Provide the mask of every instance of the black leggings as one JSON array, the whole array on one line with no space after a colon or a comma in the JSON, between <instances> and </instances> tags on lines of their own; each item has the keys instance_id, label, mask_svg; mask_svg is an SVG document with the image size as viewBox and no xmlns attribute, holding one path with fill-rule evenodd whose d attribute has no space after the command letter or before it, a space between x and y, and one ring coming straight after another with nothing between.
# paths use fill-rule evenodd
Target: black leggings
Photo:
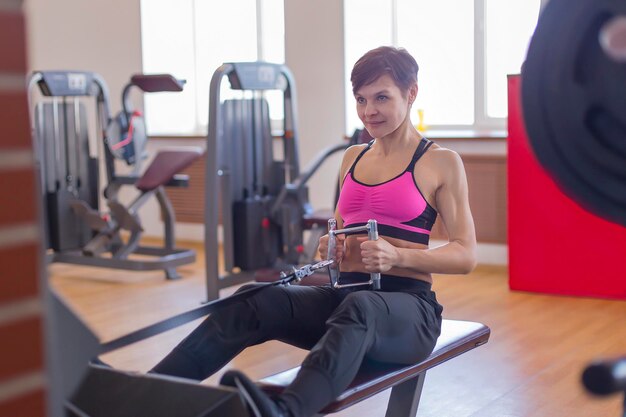
<instances>
[{"instance_id":1,"label":"black leggings","mask_svg":"<svg viewBox=\"0 0 626 417\"><path fill-rule=\"evenodd\" d=\"M217 371L246 347L272 340L279 340L310 351L303 362L300 373L281 397L294 415L307 417L314 414L338 396L352 381L364 359L382 362L411 364L425 359L433 350L441 329L441 308L427 282L407 278L382 275L382 289L376 292L357 287L337 290L329 287L291 286L275 286L266 288L246 300L213 313L150 372L203 380ZM342 281L356 280L369 277L364 274L342 273ZM253 284L241 288L250 288Z\"/></svg>"}]
</instances>

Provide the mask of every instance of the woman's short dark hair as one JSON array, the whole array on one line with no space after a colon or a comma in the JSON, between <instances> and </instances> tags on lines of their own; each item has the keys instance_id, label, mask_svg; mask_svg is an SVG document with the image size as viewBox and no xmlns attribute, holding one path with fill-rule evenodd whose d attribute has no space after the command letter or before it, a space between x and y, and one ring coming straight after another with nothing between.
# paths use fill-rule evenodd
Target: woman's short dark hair
<instances>
[{"instance_id":1,"label":"woman's short dark hair","mask_svg":"<svg viewBox=\"0 0 626 417\"><path fill-rule=\"evenodd\" d=\"M354 94L363 86L373 83L381 76L386 74L390 76L398 87L404 92L417 82L418 65L414 58L403 48L398 48L386 46L381 46L368 52L359 59L355 64L352 70L351 79Z\"/></svg>"}]
</instances>

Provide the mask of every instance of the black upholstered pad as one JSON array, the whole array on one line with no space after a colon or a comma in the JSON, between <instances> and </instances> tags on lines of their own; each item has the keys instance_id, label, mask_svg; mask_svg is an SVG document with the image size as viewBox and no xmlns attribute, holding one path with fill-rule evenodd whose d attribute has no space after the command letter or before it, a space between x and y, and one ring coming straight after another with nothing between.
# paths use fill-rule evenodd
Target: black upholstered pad
<instances>
[{"instance_id":1,"label":"black upholstered pad","mask_svg":"<svg viewBox=\"0 0 626 417\"><path fill-rule=\"evenodd\" d=\"M408 366L398 365L386 365L378 363L366 362L361 368L355 379L346 390L332 403L324 409L322 413L330 413L339 411L358 402L414 377L423 372L450 359L486 343L490 335L490 328L478 322L454 320L443 320L442 331L434 350L427 359L417 364ZM294 379L299 369L298 367L262 379L259 384L264 390L270 393L279 393Z\"/></svg>"}]
</instances>

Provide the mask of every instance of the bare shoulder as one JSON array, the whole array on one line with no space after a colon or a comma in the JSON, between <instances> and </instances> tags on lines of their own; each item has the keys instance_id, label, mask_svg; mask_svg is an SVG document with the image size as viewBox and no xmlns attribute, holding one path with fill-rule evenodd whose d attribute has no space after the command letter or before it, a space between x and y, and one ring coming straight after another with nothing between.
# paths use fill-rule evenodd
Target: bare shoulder
<instances>
[{"instance_id":1,"label":"bare shoulder","mask_svg":"<svg viewBox=\"0 0 626 417\"><path fill-rule=\"evenodd\" d=\"M425 163L435 170L445 172L450 172L454 173L459 171L463 171L463 161L458 153L450 149L433 144L429 150L425 153L423 158Z\"/></svg>"},{"instance_id":2,"label":"bare shoulder","mask_svg":"<svg viewBox=\"0 0 626 417\"><path fill-rule=\"evenodd\" d=\"M420 160L422 172L415 172L416 181L420 180L420 176L426 176L432 190L437 190L445 186L457 186L466 182L465 172L462 159L458 153L450 149L433 144Z\"/></svg>"},{"instance_id":3,"label":"bare shoulder","mask_svg":"<svg viewBox=\"0 0 626 417\"><path fill-rule=\"evenodd\" d=\"M433 144L425 155L429 155L430 159L434 159L437 162L444 162L448 161L451 163L461 162L461 159L458 153L448 148L446 148L436 144Z\"/></svg>"},{"instance_id":4,"label":"bare shoulder","mask_svg":"<svg viewBox=\"0 0 626 417\"><path fill-rule=\"evenodd\" d=\"M344 153L341 168L342 177L345 176L347 171L354 162L360 153L366 148L368 144L359 144L348 147Z\"/></svg>"},{"instance_id":5,"label":"bare shoulder","mask_svg":"<svg viewBox=\"0 0 626 417\"><path fill-rule=\"evenodd\" d=\"M362 144L357 144L349 146L346 150L344 154L344 159L356 159L359 153L363 151L368 145L368 143L364 143Z\"/></svg>"}]
</instances>

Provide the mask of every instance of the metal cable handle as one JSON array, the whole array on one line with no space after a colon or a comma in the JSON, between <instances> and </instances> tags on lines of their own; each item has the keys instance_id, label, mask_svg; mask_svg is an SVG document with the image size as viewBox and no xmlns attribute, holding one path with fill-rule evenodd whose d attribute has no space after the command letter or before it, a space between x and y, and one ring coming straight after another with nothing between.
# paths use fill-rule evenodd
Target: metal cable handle
<instances>
[{"instance_id":1,"label":"metal cable handle","mask_svg":"<svg viewBox=\"0 0 626 417\"><path fill-rule=\"evenodd\" d=\"M365 226L361 226L336 230L336 219L328 219L329 237L327 259L331 259L335 256L336 244L336 235L341 234L347 235L367 233L369 240L377 240L378 236L377 221L370 219ZM336 289L356 286L371 285L373 290L378 290L381 288L380 279L380 273L376 272L370 273L370 279L368 282L347 284L339 284L339 267L337 262L334 262L329 268L329 274L331 286Z\"/></svg>"},{"instance_id":2,"label":"metal cable handle","mask_svg":"<svg viewBox=\"0 0 626 417\"><path fill-rule=\"evenodd\" d=\"M332 218L328 220L329 241L328 242L327 259L334 259L336 247L336 236L335 232L337 227L336 219ZM334 262L330 267L329 265L328 274L329 272L330 283L333 288L337 288L339 276L339 267L338 262Z\"/></svg>"},{"instance_id":3,"label":"metal cable handle","mask_svg":"<svg viewBox=\"0 0 626 417\"><path fill-rule=\"evenodd\" d=\"M201 306L137 330L100 345L98 355L118 349L167 331L212 313L219 309L241 301L250 297L260 291L271 286L284 286L299 282L304 278L312 275L315 271L332 265L334 261L329 259L313 264L309 264L299 268L294 268L288 272L281 272L279 280L271 282L261 283L256 286L246 289L224 298L213 300Z\"/></svg>"}]
</instances>

